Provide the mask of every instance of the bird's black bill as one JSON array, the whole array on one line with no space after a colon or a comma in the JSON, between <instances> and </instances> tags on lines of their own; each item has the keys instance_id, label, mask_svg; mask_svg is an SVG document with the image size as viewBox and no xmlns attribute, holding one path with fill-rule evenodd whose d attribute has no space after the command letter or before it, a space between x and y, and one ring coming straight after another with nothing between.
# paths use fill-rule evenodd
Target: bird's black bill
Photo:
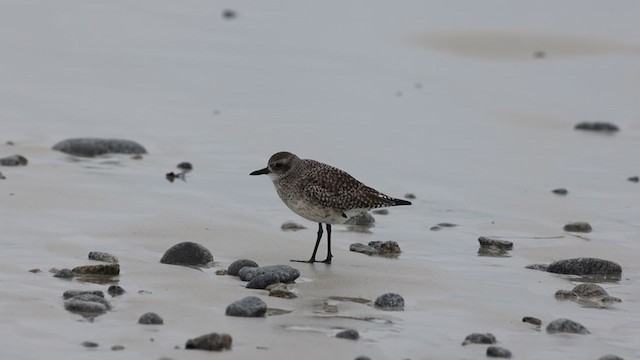
<instances>
[{"instance_id":1,"label":"bird's black bill","mask_svg":"<svg viewBox=\"0 0 640 360\"><path fill-rule=\"evenodd\" d=\"M268 174L270 172L267 167L263 169L257 170L250 173L250 175L259 175Z\"/></svg>"}]
</instances>

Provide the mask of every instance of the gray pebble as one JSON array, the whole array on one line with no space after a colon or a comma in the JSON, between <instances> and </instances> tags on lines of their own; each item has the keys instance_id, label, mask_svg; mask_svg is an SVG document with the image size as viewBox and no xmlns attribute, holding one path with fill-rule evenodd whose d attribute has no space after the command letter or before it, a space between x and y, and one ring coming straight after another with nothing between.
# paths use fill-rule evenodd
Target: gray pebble
<instances>
[{"instance_id":1,"label":"gray pebble","mask_svg":"<svg viewBox=\"0 0 640 360\"><path fill-rule=\"evenodd\" d=\"M479 242L481 247L489 248L493 248L505 250L511 250L513 247L513 242L502 240L494 239L487 237L482 236L478 238L478 242Z\"/></svg>"},{"instance_id":2,"label":"gray pebble","mask_svg":"<svg viewBox=\"0 0 640 360\"><path fill-rule=\"evenodd\" d=\"M188 172L189 171L193 170L193 167L191 163L189 162L182 162L178 164L177 163L177 168Z\"/></svg>"},{"instance_id":3,"label":"gray pebble","mask_svg":"<svg viewBox=\"0 0 640 360\"><path fill-rule=\"evenodd\" d=\"M99 302L89 301L73 298L65 301L64 305L66 310L71 312L85 314L100 314L105 313L109 308L103 304Z\"/></svg>"},{"instance_id":4,"label":"gray pebble","mask_svg":"<svg viewBox=\"0 0 640 360\"><path fill-rule=\"evenodd\" d=\"M563 227L564 231L570 232L589 233L593 230L590 224L586 222L571 222L573 223L568 223Z\"/></svg>"},{"instance_id":5,"label":"gray pebble","mask_svg":"<svg viewBox=\"0 0 640 360\"><path fill-rule=\"evenodd\" d=\"M388 241L384 242L380 241L372 241L367 244L371 247L377 250L380 255L399 255L401 252L400 248L397 242L393 241Z\"/></svg>"},{"instance_id":6,"label":"gray pebble","mask_svg":"<svg viewBox=\"0 0 640 360\"><path fill-rule=\"evenodd\" d=\"M568 190L564 188L559 188L552 190L552 192L558 195L566 195L568 194Z\"/></svg>"},{"instance_id":7,"label":"gray pebble","mask_svg":"<svg viewBox=\"0 0 640 360\"><path fill-rule=\"evenodd\" d=\"M257 297L253 296L249 296L235 302L229 305L226 309L225 314L229 316L248 317L261 317L265 315L267 308L266 303Z\"/></svg>"},{"instance_id":8,"label":"gray pebble","mask_svg":"<svg viewBox=\"0 0 640 360\"><path fill-rule=\"evenodd\" d=\"M111 348L112 351L120 351L125 349L126 348L122 345L113 345Z\"/></svg>"},{"instance_id":9,"label":"gray pebble","mask_svg":"<svg viewBox=\"0 0 640 360\"><path fill-rule=\"evenodd\" d=\"M89 348L95 348L99 346L99 344L94 342L89 341L85 341L80 344L83 346Z\"/></svg>"},{"instance_id":10,"label":"gray pebble","mask_svg":"<svg viewBox=\"0 0 640 360\"><path fill-rule=\"evenodd\" d=\"M574 258L572 259L560 260L552 263L548 266L547 271L552 273L578 275L621 275L622 269L620 265L614 262L596 258Z\"/></svg>"},{"instance_id":11,"label":"gray pebble","mask_svg":"<svg viewBox=\"0 0 640 360\"><path fill-rule=\"evenodd\" d=\"M3 158L0 158L0 165L5 166L25 166L28 164L28 160L23 156L18 154Z\"/></svg>"},{"instance_id":12,"label":"gray pebble","mask_svg":"<svg viewBox=\"0 0 640 360\"><path fill-rule=\"evenodd\" d=\"M274 275L278 278L277 282L281 282L286 283L292 282L300 276L300 272L296 269L288 265L272 265L274 266L254 267L244 267L239 270L238 275L242 281L249 281L258 276L269 273Z\"/></svg>"},{"instance_id":13,"label":"gray pebble","mask_svg":"<svg viewBox=\"0 0 640 360\"><path fill-rule=\"evenodd\" d=\"M335 337L340 338L354 340L358 340L359 338L359 334L357 330L351 329L347 329L342 331L341 331L336 334Z\"/></svg>"},{"instance_id":14,"label":"gray pebble","mask_svg":"<svg viewBox=\"0 0 640 360\"><path fill-rule=\"evenodd\" d=\"M561 318L553 321L548 324L546 328L547 333L553 334L554 333L565 333L586 334L590 333L584 326L574 321L565 318Z\"/></svg>"},{"instance_id":15,"label":"gray pebble","mask_svg":"<svg viewBox=\"0 0 640 360\"><path fill-rule=\"evenodd\" d=\"M525 266L525 268L534 270L543 271L547 271L549 265L547 264L533 264Z\"/></svg>"},{"instance_id":16,"label":"gray pebble","mask_svg":"<svg viewBox=\"0 0 640 360\"><path fill-rule=\"evenodd\" d=\"M190 339L186 342L185 349L197 349L202 350L215 351L230 350L232 343L232 339L230 335L226 334L211 333L192 339Z\"/></svg>"},{"instance_id":17,"label":"gray pebble","mask_svg":"<svg viewBox=\"0 0 640 360\"><path fill-rule=\"evenodd\" d=\"M523 317L522 321L525 322L535 325L540 326L542 323L543 322L539 319L534 317L526 316L524 317Z\"/></svg>"},{"instance_id":18,"label":"gray pebble","mask_svg":"<svg viewBox=\"0 0 640 360\"><path fill-rule=\"evenodd\" d=\"M266 273L253 278L247 283L246 288L255 289L265 289L267 286L281 282L278 276L272 273Z\"/></svg>"},{"instance_id":19,"label":"gray pebble","mask_svg":"<svg viewBox=\"0 0 640 360\"><path fill-rule=\"evenodd\" d=\"M374 305L375 307L385 311L404 311L404 300L402 296L398 294L394 293L387 293L380 296L375 300Z\"/></svg>"},{"instance_id":20,"label":"gray pebble","mask_svg":"<svg viewBox=\"0 0 640 360\"><path fill-rule=\"evenodd\" d=\"M68 290L63 293L63 299L67 299L82 295L88 295L86 294L98 296L104 299L104 295L103 291L97 290L90 291L84 290Z\"/></svg>"},{"instance_id":21,"label":"gray pebble","mask_svg":"<svg viewBox=\"0 0 640 360\"><path fill-rule=\"evenodd\" d=\"M120 271L120 266L117 264L102 264L100 265L89 265L79 266L72 269L74 274L84 274L99 275L103 275L112 276L119 275Z\"/></svg>"},{"instance_id":22,"label":"gray pebble","mask_svg":"<svg viewBox=\"0 0 640 360\"><path fill-rule=\"evenodd\" d=\"M616 355L608 354L609 355L604 355L599 358L598 360L624 360L624 359Z\"/></svg>"},{"instance_id":23,"label":"gray pebble","mask_svg":"<svg viewBox=\"0 0 640 360\"><path fill-rule=\"evenodd\" d=\"M505 358L511 358L512 356L512 352L504 348L496 346L489 346L487 349L486 354L488 357Z\"/></svg>"},{"instance_id":24,"label":"gray pebble","mask_svg":"<svg viewBox=\"0 0 640 360\"><path fill-rule=\"evenodd\" d=\"M628 178L628 181L637 183L640 182L640 177L638 176L633 176Z\"/></svg>"},{"instance_id":25,"label":"gray pebble","mask_svg":"<svg viewBox=\"0 0 640 360\"><path fill-rule=\"evenodd\" d=\"M150 325L161 325L164 323L162 318L157 314L152 312L147 312L140 317L138 321L139 324Z\"/></svg>"},{"instance_id":26,"label":"gray pebble","mask_svg":"<svg viewBox=\"0 0 640 360\"><path fill-rule=\"evenodd\" d=\"M74 277L74 275L72 271L69 269L65 268L56 272L53 276L55 277L67 279L70 279Z\"/></svg>"},{"instance_id":27,"label":"gray pebble","mask_svg":"<svg viewBox=\"0 0 640 360\"><path fill-rule=\"evenodd\" d=\"M245 259L235 260L231 265L230 264L227 270L227 275L230 275L237 276L239 271L244 267L258 267L259 265L255 262L251 260Z\"/></svg>"},{"instance_id":28,"label":"gray pebble","mask_svg":"<svg viewBox=\"0 0 640 360\"><path fill-rule=\"evenodd\" d=\"M494 344L496 343L496 339L494 335L490 333L472 333L465 338L462 344L463 346L469 344Z\"/></svg>"},{"instance_id":29,"label":"gray pebble","mask_svg":"<svg viewBox=\"0 0 640 360\"><path fill-rule=\"evenodd\" d=\"M214 261L213 255L211 253L207 248L197 243L191 242L183 242L173 246L166 251L160 261L162 263L176 265L199 266L208 266L209 263Z\"/></svg>"},{"instance_id":30,"label":"gray pebble","mask_svg":"<svg viewBox=\"0 0 640 360\"><path fill-rule=\"evenodd\" d=\"M349 250L355 252L362 253L370 256L373 255L377 255L380 253L376 249L370 246L364 244L358 243L354 243L350 245Z\"/></svg>"},{"instance_id":31,"label":"gray pebble","mask_svg":"<svg viewBox=\"0 0 640 360\"><path fill-rule=\"evenodd\" d=\"M614 124L606 122L582 122L575 125L575 130L583 130L608 133L615 132L619 131L619 127Z\"/></svg>"},{"instance_id":32,"label":"gray pebble","mask_svg":"<svg viewBox=\"0 0 640 360\"><path fill-rule=\"evenodd\" d=\"M350 230L359 230L363 231L375 226L375 219L372 215L367 212L361 212L360 214L350 217L345 223Z\"/></svg>"},{"instance_id":33,"label":"gray pebble","mask_svg":"<svg viewBox=\"0 0 640 360\"><path fill-rule=\"evenodd\" d=\"M107 292L113 297L121 295L125 293L125 290L121 287L117 285L112 285L108 288Z\"/></svg>"},{"instance_id":34,"label":"gray pebble","mask_svg":"<svg viewBox=\"0 0 640 360\"><path fill-rule=\"evenodd\" d=\"M287 221L281 225L281 230L286 231L295 231L299 230L306 229L306 227L292 221Z\"/></svg>"},{"instance_id":35,"label":"gray pebble","mask_svg":"<svg viewBox=\"0 0 640 360\"><path fill-rule=\"evenodd\" d=\"M110 153L129 154L146 154L147 152L143 146L133 141L128 140L114 139L86 138L73 138L65 140L59 142L53 146L53 150L57 150L71 155L85 157L93 157Z\"/></svg>"},{"instance_id":36,"label":"gray pebble","mask_svg":"<svg viewBox=\"0 0 640 360\"><path fill-rule=\"evenodd\" d=\"M88 258L92 260L107 262L112 263L117 263L119 262L117 257L111 254L104 252L92 251L88 253Z\"/></svg>"}]
</instances>

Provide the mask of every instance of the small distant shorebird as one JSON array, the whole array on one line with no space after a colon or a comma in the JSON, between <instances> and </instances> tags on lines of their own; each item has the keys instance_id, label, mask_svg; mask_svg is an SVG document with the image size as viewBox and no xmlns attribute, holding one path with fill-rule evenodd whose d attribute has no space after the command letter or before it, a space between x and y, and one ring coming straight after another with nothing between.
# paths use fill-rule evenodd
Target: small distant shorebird
<instances>
[{"instance_id":1,"label":"small distant shorebird","mask_svg":"<svg viewBox=\"0 0 640 360\"><path fill-rule=\"evenodd\" d=\"M290 152L279 152L270 157L267 168L254 171L249 175L269 175L281 200L294 212L304 218L319 223L316 243L311 257L309 261L295 260L290 261L310 263L319 262L314 259L323 233L322 224L326 224L328 246L327 257L322 263L331 264L331 224L343 224L350 218L363 212L376 208L403 205L412 205L409 201L393 198L363 184L344 171L320 162L308 159L301 159Z\"/></svg>"}]
</instances>

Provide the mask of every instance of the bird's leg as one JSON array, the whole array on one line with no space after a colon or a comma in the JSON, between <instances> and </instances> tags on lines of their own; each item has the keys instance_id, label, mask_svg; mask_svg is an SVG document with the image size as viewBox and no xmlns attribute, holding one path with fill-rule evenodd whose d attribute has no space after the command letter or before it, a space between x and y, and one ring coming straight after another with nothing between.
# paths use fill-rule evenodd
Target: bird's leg
<instances>
[{"instance_id":1,"label":"bird's leg","mask_svg":"<svg viewBox=\"0 0 640 360\"><path fill-rule=\"evenodd\" d=\"M332 257L331 250L331 226L330 224L326 224L327 234L328 249L327 253L327 257L323 262L327 264L331 264L331 260L333 256Z\"/></svg>"},{"instance_id":2,"label":"bird's leg","mask_svg":"<svg viewBox=\"0 0 640 360\"><path fill-rule=\"evenodd\" d=\"M316 262L315 258L322 235L323 234L322 223L319 223L319 228L317 234L317 240L311 257L310 260L306 261L302 260L292 260L290 261L294 262L313 263Z\"/></svg>"}]
</instances>

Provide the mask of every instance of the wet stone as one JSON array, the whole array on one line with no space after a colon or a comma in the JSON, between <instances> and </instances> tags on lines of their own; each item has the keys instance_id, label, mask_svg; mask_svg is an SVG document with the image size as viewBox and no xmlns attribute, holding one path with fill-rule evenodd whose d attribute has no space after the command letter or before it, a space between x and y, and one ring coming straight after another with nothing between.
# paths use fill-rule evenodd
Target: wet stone
<instances>
[{"instance_id":1,"label":"wet stone","mask_svg":"<svg viewBox=\"0 0 640 360\"><path fill-rule=\"evenodd\" d=\"M98 296L104 299L104 295L103 291L99 290L92 290L94 291L86 290L68 290L63 293L63 299L67 299L82 295L93 295Z\"/></svg>"},{"instance_id":2,"label":"wet stone","mask_svg":"<svg viewBox=\"0 0 640 360\"><path fill-rule=\"evenodd\" d=\"M469 344L494 344L497 342L495 337L493 334L489 333L472 333L465 338L462 344L463 346Z\"/></svg>"},{"instance_id":3,"label":"wet stone","mask_svg":"<svg viewBox=\"0 0 640 360\"><path fill-rule=\"evenodd\" d=\"M412 193L406 193L404 196L405 199L413 200L416 199L416 195Z\"/></svg>"},{"instance_id":4,"label":"wet stone","mask_svg":"<svg viewBox=\"0 0 640 360\"><path fill-rule=\"evenodd\" d=\"M173 246L166 251L160 261L162 263L176 265L199 266L203 267L208 266L209 263L214 261L213 255L211 253L207 248L197 243L191 242L183 242Z\"/></svg>"},{"instance_id":5,"label":"wet stone","mask_svg":"<svg viewBox=\"0 0 640 360\"><path fill-rule=\"evenodd\" d=\"M633 176L628 178L628 181L637 183L640 182L640 177L638 176Z\"/></svg>"},{"instance_id":6,"label":"wet stone","mask_svg":"<svg viewBox=\"0 0 640 360\"><path fill-rule=\"evenodd\" d=\"M359 356L354 359L355 360L372 360L369 357L365 356Z\"/></svg>"},{"instance_id":7,"label":"wet stone","mask_svg":"<svg viewBox=\"0 0 640 360\"><path fill-rule=\"evenodd\" d=\"M375 307L385 311L404 311L404 300L402 296L398 294L394 293L387 293L380 296L375 300L374 305Z\"/></svg>"},{"instance_id":8,"label":"wet stone","mask_svg":"<svg viewBox=\"0 0 640 360\"><path fill-rule=\"evenodd\" d=\"M231 350L232 340L231 335L227 334L210 333L193 339L190 339L186 342L185 349L196 349L203 350L214 351Z\"/></svg>"},{"instance_id":9,"label":"wet stone","mask_svg":"<svg viewBox=\"0 0 640 360\"><path fill-rule=\"evenodd\" d=\"M572 259L560 260L552 263L548 266L547 271L553 273L575 275L621 275L622 269L620 265L614 262L596 258L574 258Z\"/></svg>"},{"instance_id":10,"label":"wet stone","mask_svg":"<svg viewBox=\"0 0 640 360\"><path fill-rule=\"evenodd\" d=\"M575 130L582 130L608 133L615 132L619 131L619 127L614 124L606 122L582 122L575 125Z\"/></svg>"},{"instance_id":11,"label":"wet stone","mask_svg":"<svg viewBox=\"0 0 640 360\"><path fill-rule=\"evenodd\" d=\"M43 271L37 268L35 268L33 269L27 270L30 272L35 274L40 273Z\"/></svg>"},{"instance_id":12,"label":"wet stone","mask_svg":"<svg viewBox=\"0 0 640 360\"><path fill-rule=\"evenodd\" d=\"M266 303L257 297L253 296L249 296L235 302L229 305L226 309L225 314L229 316L246 317L262 317L266 314L267 307Z\"/></svg>"},{"instance_id":13,"label":"wet stone","mask_svg":"<svg viewBox=\"0 0 640 360\"><path fill-rule=\"evenodd\" d=\"M512 352L504 348L496 346L489 346L487 349L486 353L487 357L506 358L511 358L512 356Z\"/></svg>"},{"instance_id":14,"label":"wet stone","mask_svg":"<svg viewBox=\"0 0 640 360\"><path fill-rule=\"evenodd\" d=\"M101 261L111 263L117 263L119 262L117 257L111 254L104 252L92 251L88 253L88 258L91 260Z\"/></svg>"},{"instance_id":15,"label":"wet stone","mask_svg":"<svg viewBox=\"0 0 640 360\"><path fill-rule=\"evenodd\" d=\"M559 195L566 195L568 194L568 190L564 188L559 188L552 190L552 193Z\"/></svg>"},{"instance_id":16,"label":"wet stone","mask_svg":"<svg viewBox=\"0 0 640 360\"><path fill-rule=\"evenodd\" d=\"M215 271L215 274L219 276L227 275L227 270L225 269L219 269Z\"/></svg>"},{"instance_id":17,"label":"wet stone","mask_svg":"<svg viewBox=\"0 0 640 360\"><path fill-rule=\"evenodd\" d=\"M349 250L355 252L362 253L370 256L373 255L377 255L380 253L376 249L370 246L364 244L358 243L354 243L350 245Z\"/></svg>"},{"instance_id":18,"label":"wet stone","mask_svg":"<svg viewBox=\"0 0 640 360\"><path fill-rule=\"evenodd\" d=\"M375 226L375 219L372 215L367 212L361 212L361 213L350 218L344 223L348 226L350 230L357 230L361 228L364 230Z\"/></svg>"},{"instance_id":19,"label":"wet stone","mask_svg":"<svg viewBox=\"0 0 640 360\"><path fill-rule=\"evenodd\" d=\"M572 300L577 299L577 294L572 291L564 290L558 290L554 295L554 297L558 300Z\"/></svg>"},{"instance_id":20,"label":"wet stone","mask_svg":"<svg viewBox=\"0 0 640 360\"><path fill-rule=\"evenodd\" d=\"M292 282L300 276L300 272L296 269L288 265L272 265L274 266L254 267L244 267L239 270L238 275L242 281L251 281L255 277L266 274L272 274L279 278L277 282L281 282L286 283Z\"/></svg>"},{"instance_id":21,"label":"wet stone","mask_svg":"<svg viewBox=\"0 0 640 360\"><path fill-rule=\"evenodd\" d=\"M122 345L113 345L111 348L112 351L121 351L125 349L126 348Z\"/></svg>"},{"instance_id":22,"label":"wet stone","mask_svg":"<svg viewBox=\"0 0 640 360\"><path fill-rule=\"evenodd\" d=\"M66 310L71 312L83 314L91 314L98 315L104 313L110 309L110 305L108 303L105 299L95 295L89 295L88 294L74 297L69 299L64 302L64 306Z\"/></svg>"},{"instance_id":23,"label":"wet stone","mask_svg":"<svg viewBox=\"0 0 640 360\"><path fill-rule=\"evenodd\" d=\"M150 325L161 325L164 323L162 318L157 314L152 312L147 312L140 317L138 321L139 324Z\"/></svg>"},{"instance_id":24,"label":"wet stone","mask_svg":"<svg viewBox=\"0 0 640 360\"><path fill-rule=\"evenodd\" d=\"M119 275L120 271L120 268L118 264L109 264L107 265L91 265L79 266L72 269L74 274L81 274L102 275L107 275L112 276Z\"/></svg>"},{"instance_id":25,"label":"wet stone","mask_svg":"<svg viewBox=\"0 0 640 360\"><path fill-rule=\"evenodd\" d=\"M624 360L624 359L616 355L608 354L609 355L604 355L597 359L600 360Z\"/></svg>"},{"instance_id":26,"label":"wet stone","mask_svg":"<svg viewBox=\"0 0 640 360\"><path fill-rule=\"evenodd\" d=\"M387 215L389 214L389 210L387 209L375 209L371 211L373 214L380 215Z\"/></svg>"},{"instance_id":27,"label":"wet stone","mask_svg":"<svg viewBox=\"0 0 640 360\"><path fill-rule=\"evenodd\" d=\"M224 10L222 14L223 18L228 20L235 19L237 16L237 12L233 10L227 9L225 10Z\"/></svg>"},{"instance_id":28,"label":"wet stone","mask_svg":"<svg viewBox=\"0 0 640 360\"><path fill-rule=\"evenodd\" d=\"M564 226L564 231L571 232L589 233L593 230L590 224L586 222L573 222L565 225Z\"/></svg>"},{"instance_id":29,"label":"wet stone","mask_svg":"<svg viewBox=\"0 0 640 360\"><path fill-rule=\"evenodd\" d=\"M117 285L112 285L108 288L107 292L113 297L121 295L125 293L125 290L121 287Z\"/></svg>"},{"instance_id":30,"label":"wet stone","mask_svg":"<svg viewBox=\"0 0 640 360\"><path fill-rule=\"evenodd\" d=\"M562 319L557 319L549 323L546 328L547 333L553 334L554 333L565 333L586 334L590 333L584 326L574 321L564 318L560 318Z\"/></svg>"},{"instance_id":31,"label":"wet stone","mask_svg":"<svg viewBox=\"0 0 640 360\"><path fill-rule=\"evenodd\" d=\"M539 326L543 323L542 322L540 319L534 317L526 316L524 317L523 317L522 321L528 323Z\"/></svg>"},{"instance_id":32,"label":"wet stone","mask_svg":"<svg viewBox=\"0 0 640 360\"><path fill-rule=\"evenodd\" d=\"M177 163L177 168L186 171L192 171L193 169L193 167L191 163L189 162L182 162L178 164Z\"/></svg>"},{"instance_id":33,"label":"wet stone","mask_svg":"<svg viewBox=\"0 0 640 360\"><path fill-rule=\"evenodd\" d=\"M56 271L53 276L55 277L67 279L70 279L74 277L72 270L66 268Z\"/></svg>"},{"instance_id":34,"label":"wet stone","mask_svg":"<svg viewBox=\"0 0 640 360\"><path fill-rule=\"evenodd\" d=\"M228 267L227 272L228 275L238 276L238 272L244 267L259 267L259 265L255 262L251 260L245 259L241 259L235 261Z\"/></svg>"},{"instance_id":35,"label":"wet stone","mask_svg":"<svg viewBox=\"0 0 640 360\"><path fill-rule=\"evenodd\" d=\"M80 344L83 346L89 348L95 348L99 346L99 344L91 341L85 341Z\"/></svg>"},{"instance_id":36,"label":"wet stone","mask_svg":"<svg viewBox=\"0 0 640 360\"><path fill-rule=\"evenodd\" d=\"M456 224L444 222L437 224L437 225L430 228L431 231L438 231L447 228L452 228L458 226L457 224Z\"/></svg>"},{"instance_id":37,"label":"wet stone","mask_svg":"<svg viewBox=\"0 0 640 360\"><path fill-rule=\"evenodd\" d=\"M9 157L0 158L0 165L5 166L25 166L29 163L28 162L27 158L21 155L15 154L17 155L7 156Z\"/></svg>"},{"instance_id":38,"label":"wet stone","mask_svg":"<svg viewBox=\"0 0 640 360\"><path fill-rule=\"evenodd\" d=\"M286 284L282 283L278 283L267 286L266 289L269 290L269 296L290 299L296 298L297 296L294 292L290 291Z\"/></svg>"},{"instance_id":39,"label":"wet stone","mask_svg":"<svg viewBox=\"0 0 640 360\"><path fill-rule=\"evenodd\" d=\"M286 231L295 231L299 230L306 229L306 227L300 224L296 223L292 221L287 221L281 225L281 230Z\"/></svg>"},{"instance_id":40,"label":"wet stone","mask_svg":"<svg viewBox=\"0 0 640 360\"><path fill-rule=\"evenodd\" d=\"M273 273L266 273L253 278L247 283L246 288L255 289L265 289L267 286L281 282L278 276Z\"/></svg>"},{"instance_id":41,"label":"wet stone","mask_svg":"<svg viewBox=\"0 0 640 360\"><path fill-rule=\"evenodd\" d=\"M582 297L603 297L609 295L605 289L600 286L596 284L590 283L583 283L585 284L580 284L574 287L573 292Z\"/></svg>"},{"instance_id":42,"label":"wet stone","mask_svg":"<svg viewBox=\"0 0 640 360\"><path fill-rule=\"evenodd\" d=\"M388 241L384 242L380 241L372 241L367 244L378 251L378 254L388 256L396 256L402 253L397 242L393 241Z\"/></svg>"},{"instance_id":43,"label":"wet stone","mask_svg":"<svg viewBox=\"0 0 640 360\"><path fill-rule=\"evenodd\" d=\"M504 251L513 249L513 243L509 241L494 239L487 237L482 236L477 239L479 243L482 248L486 248L500 250L504 250Z\"/></svg>"},{"instance_id":44,"label":"wet stone","mask_svg":"<svg viewBox=\"0 0 640 360\"><path fill-rule=\"evenodd\" d=\"M121 154L146 154L147 152L145 148L136 142L128 140L116 139L86 138L73 138L61 141L54 145L52 149L71 155L83 157L93 157L112 153Z\"/></svg>"},{"instance_id":45,"label":"wet stone","mask_svg":"<svg viewBox=\"0 0 640 360\"><path fill-rule=\"evenodd\" d=\"M533 264L525 266L525 268L534 270L543 271L547 271L549 265L547 264Z\"/></svg>"},{"instance_id":46,"label":"wet stone","mask_svg":"<svg viewBox=\"0 0 640 360\"><path fill-rule=\"evenodd\" d=\"M359 338L359 334L357 330L352 329L349 329L338 332L334 337L339 338L353 340L358 340Z\"/></svg>"}]
</instances>

